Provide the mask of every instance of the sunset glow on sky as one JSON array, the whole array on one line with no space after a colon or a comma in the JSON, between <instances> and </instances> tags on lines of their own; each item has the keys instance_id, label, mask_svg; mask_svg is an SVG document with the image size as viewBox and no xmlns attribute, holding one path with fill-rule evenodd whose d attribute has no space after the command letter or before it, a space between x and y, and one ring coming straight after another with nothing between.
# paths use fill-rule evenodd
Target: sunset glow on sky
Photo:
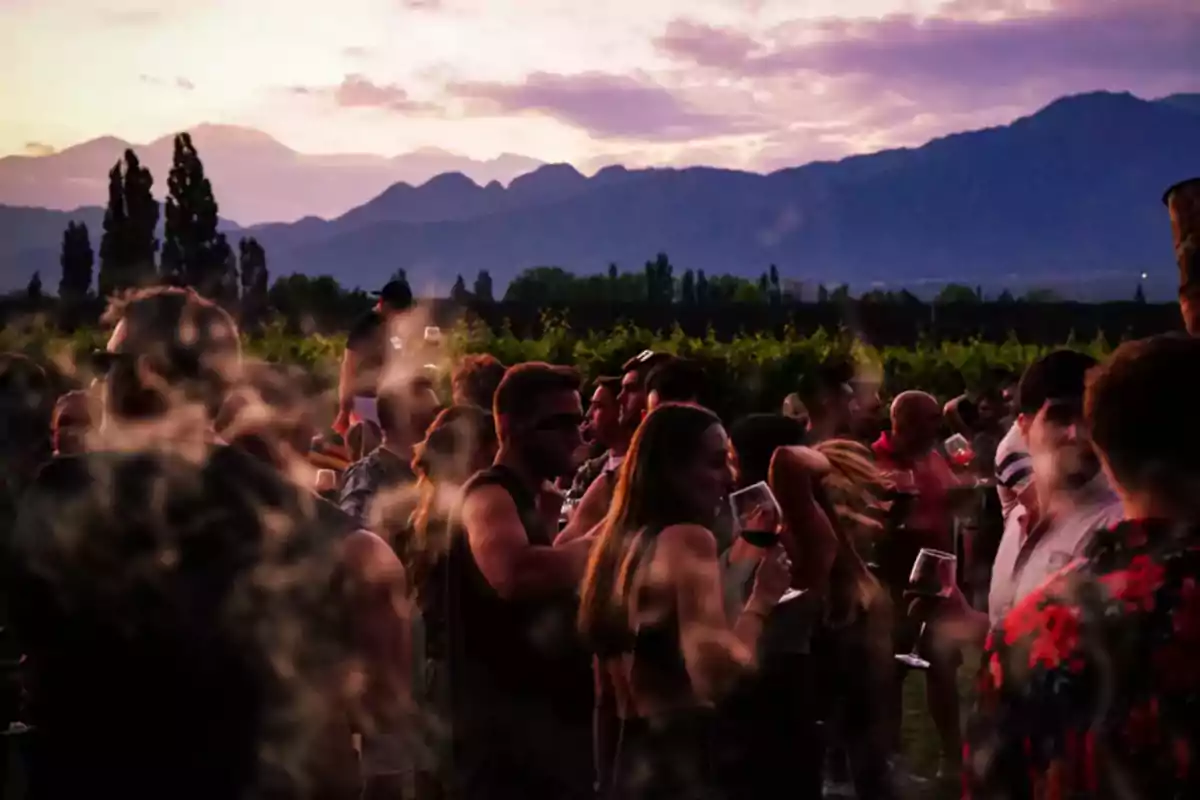
<instances>
[{"instance_id":1,"label":"sunset glow on sky","mask_svg":"<svg viewBox=\"0 0 1200 800\"><path fill-rule=\"evenodd\" d=\"M41 152L109 134L139 143L206 121L258 128L301 152L394 154L434 146L482 159L509 152L580 164L704 163L760 169L923 141L944 133L1008 121L1063 94L1097 89L1128 90L1147 97L1200 89L1200 1L1176 0L494 0L0 0L0 155Z\"/></svg>"}]
</instances>

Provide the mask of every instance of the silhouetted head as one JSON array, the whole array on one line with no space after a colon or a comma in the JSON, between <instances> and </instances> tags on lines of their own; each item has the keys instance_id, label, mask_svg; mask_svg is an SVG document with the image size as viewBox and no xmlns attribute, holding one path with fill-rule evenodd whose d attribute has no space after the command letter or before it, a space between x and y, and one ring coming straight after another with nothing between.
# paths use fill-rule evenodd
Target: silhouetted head
<instances>
[{"instance_id":1,"label":"silhouetted head","mask_svg":"<svg viewBox=\"0 0 1200 800\"><path fill-rule=\"evenodd\" d=\"M936 398L926 392L916 391L905 391L895 397L891 407L891 424L893 441L896 447L905 452L915 454L926 452L935 446L939 434L942 421L942 409Z\"/></svg>"},{"instance_id":2,"label":"silhouetted head","mask_svg":"<svg viewBox=\"0 0 1200 800\"><path fill-rule=\"evenodd\" d=\"M591 440L606 449L613 447L620 438L620 413L617 400L620 390L620 378L606 377L597 380L587 411L587 427Z\"/></svg>"},{"instance_id":3,"label":"silhouetted head","mask_svg":"<svg viewBox=\"0 0 1200 800\"><path fill-rule=\"evenodd\" d=\"M452 402L457 405L473 405L486 409L491 409L496 391L507 369L505 365L491 354L473 354L463 357L454 371L451 379L452 395Z\"/></svg>"},{"instance_id":4,"label":"silhouetted head","mask_svg":"<svg viewBox=\"0 0 1200 800\"><path fill-rule=\"evenodd\" d=\"M501 448L516 455L537 478L553 479L570 474L576 467L576 456L583 444L581 429L584 420L579 389L582 380L576 369L539 362L527 362L508 369L496 392L493 409Z\"/></svg>"},{"instance_id":5,"label":"silhouetted head","mask_svg":"<svg viewBox=\"0 0 1200 800\"><path fill-rule=\"evenodd\" d=\"M414 445L425 437L427 430L442 408L431 379L422 375L384 380L377 397L377 412L384 441L396 445Z\"/></svg>"},{"instance_id":6,"label":"silhouetted head","mask_svg":"<svg viewBox=\"0 0 1200 800\"><path fill-rule=\"evenodd\" d=\"M200 404L211 419L215 417L229 389L240 379L241 351L237 326L228 312L190 290L176 287L156 287L131 293L113 301L104 319L115 325L106 350L98 360L106 372L105 414L120 419L139 420L164 416L184 404Z\"/></svg>"},{"instance_id":7,"label":"silhouetted head","mask_svg":"<svg viewBox=\"0 0 1200 800\"><path fill-rule=\"evenodd\" d=\"M645 351L625 363L622 368L623 375L618 400L620 422L623 432L630 437L641 422L647 411L648 400L646 380L652 370L657 366L674 358L670 354Z\"/></svg>"},{"instance_id":8,"label":"silhouetted head","mask_svg":"<svg viewBox=\"0 0 1200 800\"><path fill-rule=\"evenodd\" d=\"M1043 492L1077 488L1091 481L1099 472L1101 465L1083 425L1083 404L1088 372L1097 365L1097 361L1087 354L1066 350L1059 350L1050 353L1028 367L1018 386L1019 425L1025 436L1031 458L1036 483Z\"/></svg>"},{"instance_id":9,"label":"silhouetted head","mask_svg":"<svg viewBox=\"0 0 1200 800\"><path fill-rule=\"evenodd\" d=\"M498 447L493 416L485 409L472 405L454 405L442 411L430 426L425 439L416 449L413 464L414 471L418 477L437 482L447 482L460 485L477 472L490 466L494 459Z\"/></svg>"},{"instance_id":10,"label":"silhouetted head","mask_svg":"<svg viewBox=\"0 0 1200 800\"><path fill-rule=\"evenodd\" d=\"M702 366L693 360L680 358L673 358L664 361L650 370L646 378L645 387L647 400L646 405L648 411L664 403L701 403L706 393L707 378Z\"/></svg>"},{"instance_id":11,"label":"silhouetted head","mask_svg":"<svg viewBox=\"0 0 1200 800\"><path fill-rule=\"evenodd\" d=\"M1162 335L1121 345L1104 364L1093 369L1089 377L1084 404L1086 426L1108 476L1125 503L1127 517L1169 517L1194 523L1200 520L1200 416L1197 412L1194 392L1182 388L1181 376L1200 375L1200 338L1178 335Z\"/></svg>"},{"instance_id":12,"label":"silhouetted head","mask_svg":"<svg viewBox=\"0 0 1200 800\"><path fill-rule=\"evenodd\" d=\"M742 418L735 422L730 431L737 483L742 488L768 479L770 461L776 450L781 447L803 445L806 440L806 426L802 420L792 417L774 414L754 414Z\"/></svg>"}]
</instances>

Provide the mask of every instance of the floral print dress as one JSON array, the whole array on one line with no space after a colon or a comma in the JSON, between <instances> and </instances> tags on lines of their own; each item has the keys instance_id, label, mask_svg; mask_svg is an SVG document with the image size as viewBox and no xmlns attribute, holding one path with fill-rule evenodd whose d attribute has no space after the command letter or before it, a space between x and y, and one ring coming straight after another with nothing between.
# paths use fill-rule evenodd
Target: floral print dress
<instances>
[{"instance_id":1,"label":"floral print dress","mask_svg":"<svg viewBox=\"0 0 1200 800\"><path fill-rule=\"evenodd\" d=\"M1085 555L1020 602L988 637L975 714L969 729L963 795L973 800L1101 798L1151 800L1200 797L1200 772L1197 749L1200 740L1200 529L1159 521L1126 522L1097 534Z\"/></svg>"}]
</instances>

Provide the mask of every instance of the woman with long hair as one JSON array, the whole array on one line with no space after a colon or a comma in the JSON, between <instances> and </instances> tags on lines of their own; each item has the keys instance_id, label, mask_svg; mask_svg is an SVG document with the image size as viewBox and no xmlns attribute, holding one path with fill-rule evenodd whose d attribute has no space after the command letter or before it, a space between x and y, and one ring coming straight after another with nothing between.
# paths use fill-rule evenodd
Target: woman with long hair
<instances>
[{"instance_id":1,"label":"woman with long hair","mask_svg":"<svg viewBox=\"0 0 1200 800\"><path fill-rule=\"evenodd\" d=\"M611 782L613 797L700 798L714 795L710 743L714 706L752 663L763 622L789 583L790 563L781 549L765 556L745 607L732 626L725 612L717 542L710 529L732 482L726 432L714 413L694 405L666 404L649 413L638 428L618 476L613 502L590 560L582 588L579 624L615 689L623 724Z\"/></svg>"}]
</instances>

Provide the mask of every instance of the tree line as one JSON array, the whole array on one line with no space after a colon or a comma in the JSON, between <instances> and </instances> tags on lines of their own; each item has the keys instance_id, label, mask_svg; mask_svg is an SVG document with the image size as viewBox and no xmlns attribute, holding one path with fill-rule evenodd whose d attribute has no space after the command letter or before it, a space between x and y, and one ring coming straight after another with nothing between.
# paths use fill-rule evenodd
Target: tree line
<instances>
[{"instance_id":1,"label":"tree line","mask_svg":"<svg viewBox=\"0 0 1200 800\"><path fill-rule=\"evenodd\" d=\"M59 299L65 311L85 306L95 295L101 298L129 289L158 284L192 287L204 295L229 305L239 305L244 316L257 317L267 312L269 279L265 249L252 237L242 237L235 249L219 229L219 207L201 159L188 133L175 136L172 166L167 179L168 192L162 210L162 242L158 238L160 207L152 192L155 179L130 148L109 172L109 189L98 253L94 251L86 223L70 221L63 234L60 255ZM41 296L41 277L35 273L26 292L32 300Z\"/></svg>"}]
</instances>

